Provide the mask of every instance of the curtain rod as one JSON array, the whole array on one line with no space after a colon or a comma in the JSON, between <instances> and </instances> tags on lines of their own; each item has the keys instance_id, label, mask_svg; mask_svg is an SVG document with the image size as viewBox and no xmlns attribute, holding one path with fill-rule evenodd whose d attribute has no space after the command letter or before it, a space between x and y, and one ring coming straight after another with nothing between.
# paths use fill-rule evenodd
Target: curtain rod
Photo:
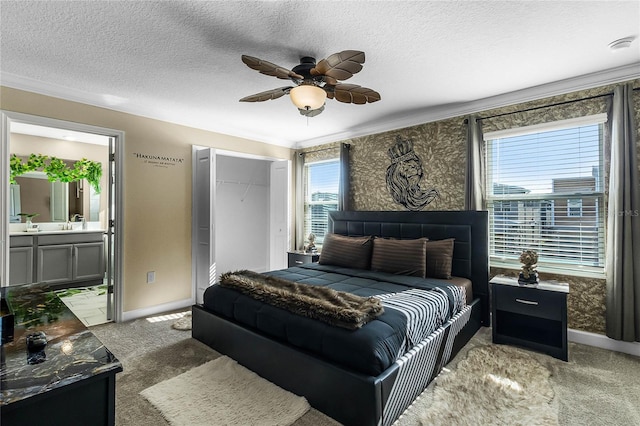
<instances>
[{"instance_id":1,"label":"curtain rod","mask_svg":"<svg viewBox=\"0 0 640 426\"><path fill-rule=\"evenodd\" d=\"M299 152L298 155L302 156L306 154L316 153L317 152L321 152L329 150L335 149L336 147L326 147L328 148L323 148L315 150L309 151ZM349 144L343 143L348 147L346 148L350 148L351 145ZM339 146L337 147L338 149L339 147Z\"/></svg>"},{"instance_id":2,"label":"curtain rod","mask_svg":"<svg viewBox=\"0 0 640 426\"><path fill-rule=\"evenodd\" d=\"M547 108L578 102L600 98L605 97L611 96L614 94L612 92L608 93L572 100L565 101L547 105L535 107L509 112L498 114L493 115L485 117L478 117L477 120L483 120L490 119L507 115L530 111ZM640 90L640 88L634 88L633 91ZM465 118L465 124L469 121Z\"/></svg>"}]
</instances>

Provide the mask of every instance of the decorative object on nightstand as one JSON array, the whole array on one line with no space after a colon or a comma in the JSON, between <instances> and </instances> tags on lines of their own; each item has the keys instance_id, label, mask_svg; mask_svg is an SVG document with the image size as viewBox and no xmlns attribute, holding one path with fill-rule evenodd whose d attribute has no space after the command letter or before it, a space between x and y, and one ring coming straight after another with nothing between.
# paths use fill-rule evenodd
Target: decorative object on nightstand
<instances>
[{"instance_id":1,"label":"decorative object on nightstand","mask_svg":"<svg viewBox=\"0 0 640 426\"><path fill-rule=\"evenodd\" d=\"M569 291L569 284L542 280L534 287L520 286L518 279L499 275L491 279L492 335L493 342L499 344L512 344L543 352L556 358L568 361L567 324L567 295Z\"/></svg>"},{"instance_id":2,"label":"decorative object on nightstand","mask_svg":"<svg viewBox=\"0 0 640 426\"><path fill-rule=\"evenodd\" d=\"M308 237L308 244L305 251L309 253L312 253L317 251L315 244L315 235L316 234L310 233Z\"/></svg>"},{"instance_id":3,"label":"decorative object on nightstand","mask_svg":"<svg viewBox=\"0 0 640 426\"><path fill-rule=\"evenodd\" d=\"M523 265L519 274L518 283L524 286L534 286L538 284L538 274L535 268L538 261L538 256L536 252L532 250L524 250L521 254L519 260Z\"/></svg>"}]
</instances>

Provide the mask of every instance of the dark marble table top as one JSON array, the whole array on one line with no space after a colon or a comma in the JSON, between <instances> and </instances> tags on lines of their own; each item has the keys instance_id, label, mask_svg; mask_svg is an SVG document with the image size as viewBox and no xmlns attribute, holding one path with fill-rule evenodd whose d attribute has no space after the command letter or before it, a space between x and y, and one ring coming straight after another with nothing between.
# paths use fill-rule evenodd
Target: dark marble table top
<instances>
[{"instance_id":1,"label":"dark marble table top","mask_svg":"<svg viewBox=\"0 0 640 426\"><path fill-rule=\"evenodd\" d=\"M46 285L37 284L31 285L1 288L1 297L7 301L14 315L15 323L13 341L2 345L1 351L0 380L0 405L5 405L47 392L60 387L106 373L114 374L122 370L121 363L74 315ZM46 334L47 344L43 351L29 351L27 347L26 336L41 331Z\"/></svg>"}]
</instances>

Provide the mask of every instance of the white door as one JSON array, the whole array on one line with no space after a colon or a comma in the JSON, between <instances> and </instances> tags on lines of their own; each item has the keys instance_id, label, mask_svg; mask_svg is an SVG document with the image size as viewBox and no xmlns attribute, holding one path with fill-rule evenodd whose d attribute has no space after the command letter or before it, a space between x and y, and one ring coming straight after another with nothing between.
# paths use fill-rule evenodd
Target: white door
<instances>
[{"instance_id":1,"label":"white door","mask_svg":"<svg viewBox=\"0 0 640 426\"><path fill-rule=\"evenodd\" d=\"M9 136L10 132L9 127L10 122L8 117L3 111L0 115L0 286L7 286L9 283L9 245L9 208L8 204L9 198Z\"/></svg>"},{"instance_id":2,"label":"white door","mask_svg":"<svg viewBox=\"0 0 640 426\"><path fill-rule=\"evenodd\" d=\"M283 161L275 161L271 164L270 187L270 270L282 269L287 267L287 252L290 246L289 241L289 196L290 168L289 161L285 160Z\"/></svg>"},{"instance_id":3,"label":"white door","mask_svg":"<svg viewBox=\"0 0 640 426\"><path fill-rule=\"evenodd\" d=\"M193 241L192 245L193 255L193 269L196 297L196 303L203 303L203 292L216 281L215 244L215 184L216 172L215 167L216 163L214 150L210 148L195 149L193 159L193 188L192 192L193 226Z\"/></svg>"}]
</instances>

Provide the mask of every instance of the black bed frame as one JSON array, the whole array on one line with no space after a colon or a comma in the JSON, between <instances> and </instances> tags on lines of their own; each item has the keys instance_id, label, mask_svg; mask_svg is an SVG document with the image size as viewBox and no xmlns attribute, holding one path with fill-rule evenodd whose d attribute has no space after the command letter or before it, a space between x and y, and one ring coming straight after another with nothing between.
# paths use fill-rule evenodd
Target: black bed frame
<instances>
[{"instance_id":1,"label":"black bed frame","mask_svg":"<svg viewBox=\"0 0 640 426\"><path fill-rule=\"evenodd\" d=\"M280 341L273 340L267 336L210 312L199 305L194 305L192 336L216 350L229 356L266 379L296 394L305 396L313 407L346 425L363 426L389 424L393 419L383 419L383 411L398 375L398 365L394 364L376 378L348 370ZM470 319L455 338L451 354L427 380L431 381L444 365L450 359L466 344L481 326L489 326L488 255L488 216L486 211L390 212L368 212L347 211L329 213L329 232L352 236L372 235L405 239L427 237L431 240L455 238L455 243L452 275L472 279L474 297Z\"/></svg>"}]
</instances>

